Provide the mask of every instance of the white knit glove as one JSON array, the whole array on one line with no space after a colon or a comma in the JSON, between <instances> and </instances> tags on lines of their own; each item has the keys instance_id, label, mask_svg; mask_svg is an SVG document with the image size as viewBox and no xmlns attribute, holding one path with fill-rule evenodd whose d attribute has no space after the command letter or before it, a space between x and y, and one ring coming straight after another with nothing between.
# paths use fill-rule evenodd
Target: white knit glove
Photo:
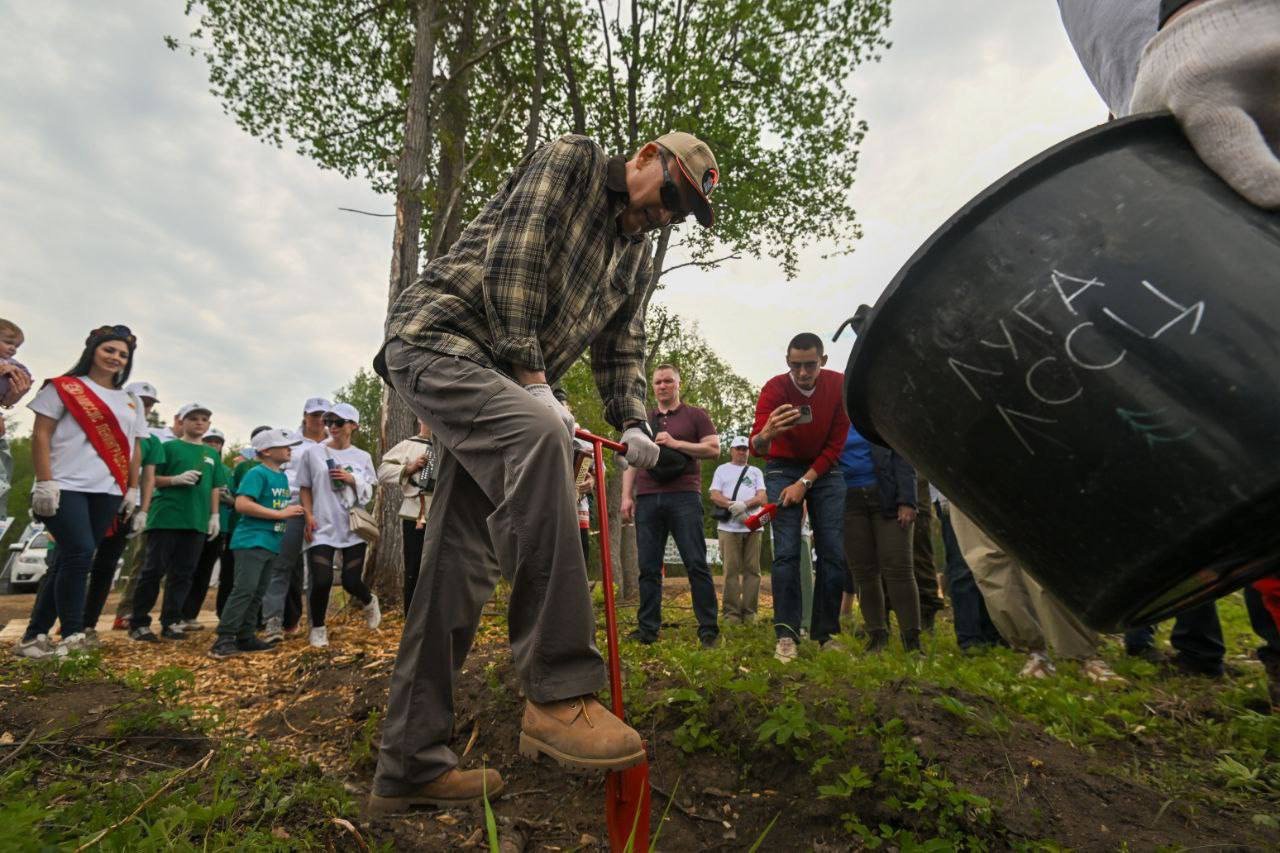
<instances>
[{"instance_id":1,"label":"white knit glove","mask_svg":"<svg viewBox=\"0 0 1280 853\"><path fill-rule=\"evenodd\" d=\"M126 490L118 509L118 515L126 517L130 516L138 506L140 493L138 487L131 487Z\"/></svg>"},{"instance_id":2,"label":"white knit glove","mask_svg":"<svg viewBox=\"0 0 1280 853\"><path fill-rule=\"evenodd\" d=\"M1212 0L1178 15L1146 45L1141 61L1129 110L1133 113L1161 110L1172 110L1201 159L1226 182L1252 203L1265 209L1280 209L1280 161L1276 150L1280 143L1280 95L1276 89L1280 74L1280 15L1275 0Z\"/></svg>"},{"instance_id":3,"label":"white knit glove","mask_svg":"<svg viewBox=\"0 0 1280 853\"><path fill-rule=\"evenodd\" d=\"M621 442L627 446L627 451L624 458L627 463L641 469L651 469L657 464L660 452L659 447L650 436L647 424L640 426L633 426L625 430L621 437Z\"/></svg>"},{"instance_id":4,"label":"white knit glove","mask_svg":"<svg viewBox=\"0 0 1280 853\"><path fill-rule=\"evenodd\" d=\"M744 501L732 501L728 507L732 520L740 522L747 517L749 511Z\"/></svg>"},{"instance_id":5,"label":"white knit glove","mask_svg":"<svg viewBox=\"0 0 1280 853\"><path fill-rule=\"evenodd\" d=\"M211 541L219 535L220 531L220 517L216 510L210 515L207 527L207 539Z\"/></svg>"},{"instance_id":6,"label":"white knit glove","mask_svg":"<svg viewBox=\"0 0 1280 853\"><path fill-rule=\"evenodd\" d=\"M561 404L555 397L550 386L545 383L535 383L522 387L539 402L546 406L558 417L565 426L571 437L574 435L575 425L574 419L570 411Z\"/></svg>"},{"instance_id":7,"label":"white knit glove","mask_svg":"<svg viewBox=\"0 0 1280 853\"><path fill-rule=\"evenodd\" d=\"M202 471L195 469L191 469L171 477L171 485L182 486L193 486L201 479Z\"/></svg>"},{"instance_id":8,"label":"white knit glove","mask_svg":"<svg viewBox=\"0 0 1280 853\"><path fill-rule=\"evenodd\" d=\"M130 529L126 536L127 540L135 537L146 530L147 515L147 511L140 509L135 512L130 520Z\"/></svg>"},{"instance_id":9,"label":"white knit glove","mask_svg":"<svg viewBox=\"0 0 1280 853\"><path fill-rule=\"evenodd\" d=\"M60 488L54 480L36 481L32 493L31 510L35 515L46 518L54 516L58 511L60 500Z\"/></svg>"}]
</instances>

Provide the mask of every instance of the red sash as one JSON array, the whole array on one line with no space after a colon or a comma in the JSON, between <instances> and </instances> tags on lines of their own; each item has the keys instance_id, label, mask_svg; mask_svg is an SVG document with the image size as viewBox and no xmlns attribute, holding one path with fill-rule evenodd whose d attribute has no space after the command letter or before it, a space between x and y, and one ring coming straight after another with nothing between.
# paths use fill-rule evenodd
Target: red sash
<instances>
[{"instance_id":1,"label":"red sash","mask_svg":"<svg viewBox=\"0 0 1280 853\"><path fill-rule=\"evenodd\" d=\"M101 458L123 493L127 490L131 445L110 408L78 377L61 376L50 380L67 410L81 427L89 441Z\"/></svg>"}]
</instances>

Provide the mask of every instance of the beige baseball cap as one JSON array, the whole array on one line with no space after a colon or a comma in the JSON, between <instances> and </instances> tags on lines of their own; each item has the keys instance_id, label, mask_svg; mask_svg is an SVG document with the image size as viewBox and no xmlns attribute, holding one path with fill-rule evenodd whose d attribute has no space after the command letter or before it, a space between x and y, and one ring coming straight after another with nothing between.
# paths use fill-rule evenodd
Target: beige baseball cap
<instances>
[{"instance_id":1,"label":"beige baseball cap","mask_svg":"<svg viewBox=\"0 0 1280 853\"><path fill-rule=\"evenodd\" d=\"M685 178L694 191L694 197L690 199L693 213L704 228L711 228L714 221L714 213L709 197L720 182L720 174L715 157L706 143L689 133L674 130L654 140L674 155Z\"/></svg>"}]
</instances>

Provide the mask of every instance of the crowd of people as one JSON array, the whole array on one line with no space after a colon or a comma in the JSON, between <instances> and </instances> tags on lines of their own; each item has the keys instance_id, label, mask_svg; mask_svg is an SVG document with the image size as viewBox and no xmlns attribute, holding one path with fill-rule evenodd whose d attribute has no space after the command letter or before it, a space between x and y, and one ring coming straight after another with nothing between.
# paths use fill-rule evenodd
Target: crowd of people
<instances>
[{"instance_id":1,"label":"crowd of people","mask_svg":"<svg viewBox=\"0 0 1280 853\"><path fill-rule=\"evenodd\" d=\"M112 628L126 630L131 641L151 643L182 639L205 628L198 620L218 566L216 639L209 653L216 658L268 650L299 629L305 611L310 646L327 647L326 617L336 570L343 589L360 607L370 630L382 622L378 598L363 582L368 533L357 516L371 499L380 475L368 453L351 442L361 418L354 406L317 397L306 400L297 429L256 427L248 444L225 462L225 434L211 426L213 411L197 401L180 406L168 427L151 426L149 420L160 398L154 384L129 381L137 340L126 326L93 329L75 366L40 386L28 407L34 414L31 449L35 481L31 498L31 517L44 526L53 545L25 633L14 651L32 659L66 655L99 644L98 625L123 556L127 581ZM12 358L24 339L17 324L0 320L7 402L11 405L31 387L30 373ZM382 480L422 470L424 454L392 455L383 464ZM406 501L421 488L405 484ZM51 639L55 622L60 626L60 640ZM158 601L158 631L151 626Z\"/></svg>"}]
</instances>

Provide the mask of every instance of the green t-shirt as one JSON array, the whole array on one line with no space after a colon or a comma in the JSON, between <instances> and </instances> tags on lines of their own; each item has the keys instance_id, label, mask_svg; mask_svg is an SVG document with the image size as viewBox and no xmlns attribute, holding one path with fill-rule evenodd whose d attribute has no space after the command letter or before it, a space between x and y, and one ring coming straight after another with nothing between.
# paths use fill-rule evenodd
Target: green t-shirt
<instances>
[{"instance_id":1,"label":"green t-shirt","mask_svg":"<svg viewBox=\"0 0 1280 853\"><path fill-rule=\"evenodd\" d=\"M282 471L274 471L262 464L246 472L237 489L237 495L246 497L262 507L277 510L286 508L290 501L290 490L287 476ZM285 529L286 522L259 518L241 514L230 543L231 549L263 548L278 554Z\"/></svg>"},{"instance_id":2,"label":"green t-shirt","mask_svg":"<svg viewBox=\"0 0 1280 853\"><path fill-rule=\"evenodd\" d=\"M156 466L156 476L174 476L189 470L204 471L194 486L172 486L156 489L147 518L147 529L196 530L206 532L211 511L211 492L213 488L224 488L226 483L225 469L213 448L180 440L171 440L163 444L164 461Z\"/></svg>"},{"instance_id":3,"label":"green t-shirt","mask_svg":"<svg viewBox=\"0 0 1280 853\"><path fill-rule=\"evenodd\" d=\"M233 495L238 495L240 487L247 472L260 464L255 458L250 460L244 460L237 464L229 479L230 488ZM233 510L231 511L229 527L223 527L229 533L233 533L241 518L240 514Z\"/></svg>"},{"instance_id":4,"label":"green t-shirt","mask_svg":"<svg viewBox=\"0 0 1280 853\"><path fill-rule=\"evenodd\" d=\"M141 466L158 465L165 460L165 454L163 448L163 442L157 437L153 435L148 435L142 442Z\"/></svg>"},{"instance_id":5,"label":"green t-shirt","mask_svg":"<svg viewBox=\"0 0 1280 853\"><path fill-rule=\"evenodd\" d=\"M226 484L223 489L223 495L231 494L230 502L224 497L219 504L220 528L221 533L231 533L230 524L233 514L232 505L234 501L234 488L232 476L232 471L219 461Z\"/></svg>"}]
</instances>

